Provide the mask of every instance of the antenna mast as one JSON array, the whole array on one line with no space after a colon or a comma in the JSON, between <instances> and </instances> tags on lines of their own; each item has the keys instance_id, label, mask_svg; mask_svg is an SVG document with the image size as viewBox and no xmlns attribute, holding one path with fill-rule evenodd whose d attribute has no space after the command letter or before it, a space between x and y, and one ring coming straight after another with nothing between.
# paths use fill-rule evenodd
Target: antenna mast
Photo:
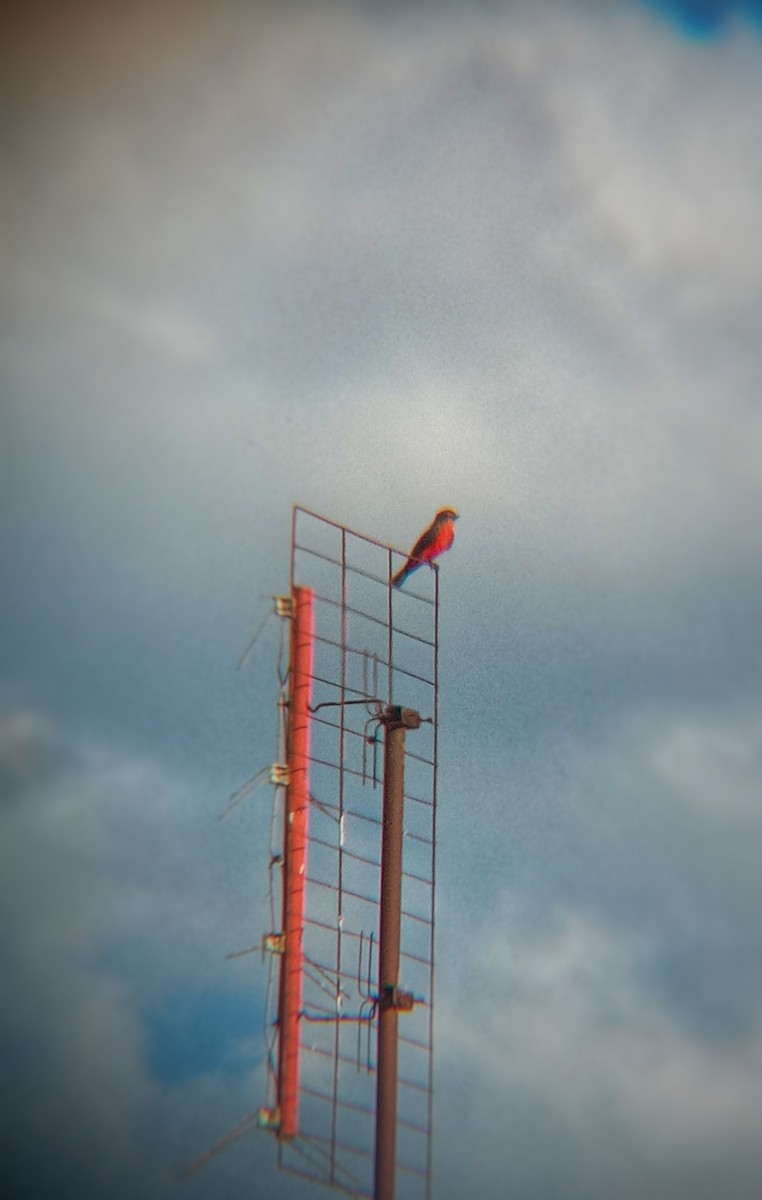
<instances>
[{"instance_id":1,"label":"antenna mast","mask_svg":"<svg viewBox=\"0 0 762 1200\"><path fill-rule=\"evenodd\" d=\"M389 582L405 553L296 505L292 515L291 600L284 598L280 615L291 620L284 763L270 777L280 791L283 849L270 863L280 866L282 929L267 934L262 943L278 967L277 1011L266 1015L278 1053L268 1054L270 1103L259 1111L259 1123L277 1136L279 1165L288 1171L328 1185L360 1200L432 1200L433 1016L438 683L438 568L420 572L413 585L396 591ZM406 732L416 730L413 749L406 748ZM383 780L378 766L383 728Z\"/></svg>"}]
</instances>

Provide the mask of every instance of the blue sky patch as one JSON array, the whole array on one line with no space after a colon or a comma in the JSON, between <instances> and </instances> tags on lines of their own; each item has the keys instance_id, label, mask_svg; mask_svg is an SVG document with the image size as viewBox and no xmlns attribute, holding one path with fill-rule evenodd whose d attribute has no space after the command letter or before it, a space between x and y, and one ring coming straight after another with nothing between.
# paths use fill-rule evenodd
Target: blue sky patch
<instances>
[{"instance_id":1,"label":"blue sky patch","mask_svg":"<svg viewBox=\"0 0 762 1200\"><path fill-rule=\"evenodd\" d=\"M762 31L762 3L758 0L646 0L647 5L652 9L665 15L674 22L685 35L700 40L708 40L721 36L727 31L733 17L742 15Z\"/></svg>"}]
</instances>

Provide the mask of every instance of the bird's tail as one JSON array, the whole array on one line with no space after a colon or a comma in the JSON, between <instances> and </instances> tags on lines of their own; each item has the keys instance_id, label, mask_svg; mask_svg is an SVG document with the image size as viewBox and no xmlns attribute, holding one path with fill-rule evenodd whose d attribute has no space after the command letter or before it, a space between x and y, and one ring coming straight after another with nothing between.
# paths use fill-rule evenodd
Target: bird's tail
<instances>
[{"instance_id":1,"label":"bird's tail","mask_svg":"<svg viewBox=\"0 0 762 1200\"><path fill-rule=\"evenodd\" d=\"M391 585L396 588L400 588L411 574L421 565L420 562L414 562L410 559L392 576Z\"/></svg>"}]
</instances>

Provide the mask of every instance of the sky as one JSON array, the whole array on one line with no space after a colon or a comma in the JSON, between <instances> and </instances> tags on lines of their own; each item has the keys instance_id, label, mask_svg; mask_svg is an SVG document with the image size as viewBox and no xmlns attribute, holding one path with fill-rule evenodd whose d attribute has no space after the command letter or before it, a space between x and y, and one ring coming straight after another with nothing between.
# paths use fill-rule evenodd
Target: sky
<instances>
[{"instance_id":1,"label":"sky","mask_svg":"<svg viewBox=\"0 0 762 1200\"><path fill-rule=\"evenodd\" d=\"M38 3L6 6L2 58L0 446L0 788L4 1059L12 1106L1 1135L13 1197L301 1200L315 1190L275 1170L274 1142L256 1131L181 1182L181 1171L262 1100L263 967L257 954L224 960L266 932L267 788L218 824L230 792L276 754L277 626L268 622L244 671L235 662L276 594L287 590L291 507L295 502L404 548L444 504L460 510L456 544L442 562L434 1191L436 1200L757 1197L762 1179L762 905L761 454L762 181L760 4L628 0L250 3Z\"/></svg>"}]
</instances>

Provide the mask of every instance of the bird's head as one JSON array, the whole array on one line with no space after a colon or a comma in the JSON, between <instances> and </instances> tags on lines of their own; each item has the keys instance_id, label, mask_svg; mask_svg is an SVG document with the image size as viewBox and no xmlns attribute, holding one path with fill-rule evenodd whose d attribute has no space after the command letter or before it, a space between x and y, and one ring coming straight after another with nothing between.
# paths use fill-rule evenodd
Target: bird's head
<instances>
[{"instance_id":1,"label":"bird's head","mask_svg":"<svg viewBox=\"0 0 762 1200\"><path fill-rule=\"evenodd\" d=\"M441 520L446 519L455 520L459 519L459 513L455 510L451 508L443 508L438 511L436 515L436 519Z\"/></svg>"}]
</instances>

